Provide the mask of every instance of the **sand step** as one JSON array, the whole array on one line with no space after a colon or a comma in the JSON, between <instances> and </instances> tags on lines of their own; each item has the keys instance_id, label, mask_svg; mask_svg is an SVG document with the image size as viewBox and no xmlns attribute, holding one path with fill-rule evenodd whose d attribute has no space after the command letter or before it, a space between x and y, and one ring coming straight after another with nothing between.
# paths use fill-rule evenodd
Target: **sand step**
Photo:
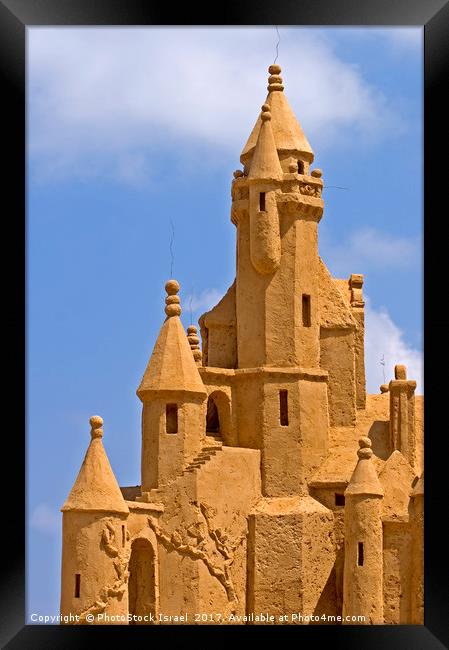
<instances>
[{"instance_id":1,"label":"sand step","mask_svg":"<svg viewBox=\"0 0 449 650\"><path fill-rule=\"evenodd\" d=\"M189 464L185 469L183 473L193 473L201 467L212 458L216 455L216 453L222 449L222 441L215 441L212 443L209 439L207 444L205 445L198 454Z\"/></svg>"}]
</instances>

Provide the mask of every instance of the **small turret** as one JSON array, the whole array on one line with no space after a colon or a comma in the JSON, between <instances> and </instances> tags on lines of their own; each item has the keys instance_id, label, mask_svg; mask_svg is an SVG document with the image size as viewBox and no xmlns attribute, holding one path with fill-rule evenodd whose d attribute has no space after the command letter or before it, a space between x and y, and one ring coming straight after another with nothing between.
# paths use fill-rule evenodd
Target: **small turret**
<instances>
[{"instance_id":1,"label":"small turret","mask_svg":"<svg viewBox=\"0 0 449 650\"><path fill-rule=\"evenodd\" d=\"M169 483L182 473L184 468L200 449L202 438L205 434L206 402L207 393L199 373L184 329L180 319L181 309L179 295L179 283L172 279L165 284L167 294L165 312L167 316L162 326L149 362L137 391L137 395L143 403L142 426L142 493Z\"/></svg>"},{"instance_id":2,"label":"small turret","mask_svg":"<svg viewBox=\"0 0 449 650\"><path fill-rule=\"evenodd\" d=\"M389 385L390 401L390 441L392 451L399 450L409 462L412 467L416 470L415 403L415 399L416 381L407 379L406 365L395 365L395 379L390 381Z\"/></svg>"},{"instance_id":3,"label":"small turret","mask_svg":"<svg viewBox=\"0 0 449 650\"><path fill-rule=\"evenodd\" d=\"M378 478L372 458L371 440L364 437L359 440L358 462L345 492L345 548L343 594L343 618L363 616L365 620L343 620L344 624L383 624L383 546L382 523L382 506L383 490Z\"/></svg>"},{"instance_id":4,"label":"small turret","mask_svg":"<svg viewBox=\"0 0 449 650\"><path fill-rule=\"evenodd\" d=\"M61 585L61 612L62 616L78 615L80 623L95 622L85 616L102 614L115 615L127 615L129 540L126 523L129 511L111 467L102 442L102 417L94 416L90 418L91 440L79 473L70 493L62 508L63 516L62 578Z\"/></svg>"},{"instance_id":5,"label":"small turret","mask_svg":"<svg viewBox=\"0 0 449 650\"><path fill-rule=\"evenodd\" d=\"M237 228L236 321L237 362L240 369L263 366L317 368L320 362L319 294L318 289L319 263L317 227L323 213L324 204L322 197L323 180L321 170L309 170L314 155L286 99L279 66L273 64L269 69L268 95L256 124L241 155L244 171L235 171L231 191L232 198L231 219ZM214 356L213 342L207 349Z\"/></svg>"},{"instance_id":6,"label":"small turret","mask_svg":"<svg viewBox=\"0 0 449 650\"><path fill-rule=\"evenodd\" d=\"M297 173L308 173L309 165L313 162L314 156L312 149L285 96L283 81L280 75L281 69L278 64L269 65L268 94L265 103L269 106L272 116L272 130L275 144L283 171L290 171L290 166L294 163ZM263 122L262 114L258 119L239 158L245 167L248 170L255 151L256 145Z\"/></svg>"},{"instance_id":7,"label":"small turret","mask_svg":"<svg viewBox=\"0 0 449 650\"><path fill-rule=\"evenodd\" d=\"M269 104L263 104L261 118L262 122L248 175L249 194L250 236L250 253L253 266L260 274L267 274L272 273L279 267L281 255L281 245L279 215L276 200L276 192L283 175L276 148L271 127L271 116Z\"/></svg>"}]
</instances>

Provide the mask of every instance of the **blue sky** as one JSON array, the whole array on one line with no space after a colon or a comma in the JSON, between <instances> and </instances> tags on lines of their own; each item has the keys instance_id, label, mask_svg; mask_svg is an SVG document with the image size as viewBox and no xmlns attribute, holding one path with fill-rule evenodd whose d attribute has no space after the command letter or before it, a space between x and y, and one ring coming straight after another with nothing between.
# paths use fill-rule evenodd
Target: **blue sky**
<instances>
[{"instance_id":1,"label":"blue sky","mask_svg":"<svg viewBox=\"0 0 449 650\"><path fill-rule=\"evenodd\" d=\"M174 276L180 281L184 325L190 324L190 304L194 320L217 301L233 281L235 270L235 230L229 219L231 172L239 167L239 155L266 97L267 67L274 59L277 36L275 28L28 28L27 355L27 419L28 613L57 614L59 610L61 519L59 511L75 479L89 441L89 416L99 413L104 419L105 445L120 485L139 483L140 457L140 404L135 393L164 317L164 284L170 273L170 220L174 227ZM379 361L384 354L386 381L392 377L394 363L405 363L422 393L422 28L297 28L280 26L279 62L288 98L315 152L314 166L323 169L325 210L320 226L320 253L335 277L365 273L367 379L369 392L377 392L384 375Z\"/></svg>"}]
</instances>

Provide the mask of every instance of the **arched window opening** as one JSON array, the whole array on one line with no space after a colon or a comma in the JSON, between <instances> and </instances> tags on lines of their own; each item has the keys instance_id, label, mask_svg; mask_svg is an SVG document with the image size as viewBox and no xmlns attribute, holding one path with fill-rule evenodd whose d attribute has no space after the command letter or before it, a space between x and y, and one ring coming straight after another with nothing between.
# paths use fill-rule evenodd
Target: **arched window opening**
<instances>
[{"instance_id":1,"label":"arched window opening","mask_svg":"<svg viewBox=\"0 0 449 650\"><path fill-rule=\"evenodd\" d=\"M218 409L216 404L213 398L209 396L207 405L206 428L206 433L210 433L214 435L220 435L220 425Z\"/></svg>"},{"instance_id":2,"label":"arched window opening","mask_svg":"<svg viewBox=\"0 0 449 650\"><path fill-rule=\"evenodd\" d=\"M155 611L155 561L153 549L148 540L144 539L137 539L132 543L131 550L131 555L129 565L129 614L135 617L130 622L131 625L146 625L154 623Z\"/></svg>"}]
</instances>

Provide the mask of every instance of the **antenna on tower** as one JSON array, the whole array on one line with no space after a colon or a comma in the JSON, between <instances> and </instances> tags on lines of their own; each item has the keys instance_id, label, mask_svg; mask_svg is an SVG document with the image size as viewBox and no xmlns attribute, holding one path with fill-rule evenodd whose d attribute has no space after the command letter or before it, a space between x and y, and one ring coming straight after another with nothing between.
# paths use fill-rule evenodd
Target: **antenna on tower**
<instances>
[{"instance_id":1,"label":"antenna on tower","mask_svg":"<svg viewBox=\"0 0 449 650\"><path fill-rule=\"evenodd\" d=\"M192 303L193 295L192 292L189 298L189 302L190 320L190 325L194 324L193 323L193 318Z\"/></svg>"},{"instance_id":2,"label":"antenna on tower","mask_svg":"<svg viewBox=\"0 0 449 650\"><path fill-rule=\"evenodd\" d=\"M281 41L279 32L278 27L279 26L275 25L276 33L277 31L278 40L276 44L276 54L273 64L275 64L278 58L278 50L280 41L280 39Z\"/></svg>"},{"instance_id":3,"label":"antenna on tower","mask_svg":"<svg viewBox=\"0 0 449 650\"><path fill-rule=\"evenodd\" d=\"M171 262L170 271L170 278L174 277L173 276L174 258L174 252L173 247L175 235L175 231L173 222L171 218L170 219L171 232L170 245L169 243L170 253Z\"/></svg>"},{"instance_id":4,"label":"antenna on tower","mask_svg":"<svg viewBox=\"0 0 449 650\"><path fill-rule=\"evenodd\" d=\"M380 365L382 366L383 370L383 382L385 385L386 380L385 375L385 363L384 352L380 361Z\"/></svg>"}]
</instances>

